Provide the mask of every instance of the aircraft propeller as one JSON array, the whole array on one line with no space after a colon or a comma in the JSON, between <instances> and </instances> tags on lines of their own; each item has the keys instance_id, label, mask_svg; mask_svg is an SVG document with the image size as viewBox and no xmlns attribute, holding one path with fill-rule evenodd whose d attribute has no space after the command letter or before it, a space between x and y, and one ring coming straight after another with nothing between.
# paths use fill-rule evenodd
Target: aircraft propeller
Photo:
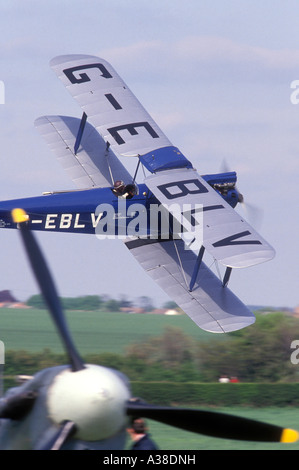
<instances>
[{"instance_id":1,"label":"aircraft propeller","mask_svg":"<svg viewBox=\"0 0 299 470\"><path fill-rule=\"evenodd\" d=\"M132 401L128 403L127 410L127 414L131 416L140 416L150 419L191 432L207 435L212 437L228 439L261 442L294 442L299 439L299 433L291 429L285 429L281 427L245 418L218 412L186 408L180 408L157 406L145 403Z\"/></svg>"},{"instance_id":2,"label":"aircraft propeller","mask_svg":"<svg viewBox=\"0 0 299 470\"><path fill-rule=\"evenodd\" d=\"M240 192L240 191L236 184L235 189L237 191L238 197L238 202L242 208L244 213L245 213L249 223L255 227L255 228L259 228L261 226L263 217L263 210L259 207L247 201L247 199L244 195L244 194ZM221 172L229 172L231 171L226 161L224 160L221 167Z\"/></svg>"},{"instance_id":3,"label":"aircraft propeller","mask_svg":"<svg viewBox=\"0 0 299 470\"><path fill-rule=\"evenodd\" d=\"M29 229L27 224L29 217L22 209L15 209L12 214L14 220L18 225L29 260L37 281L39 285L45 301L48 307L54 322L57 328L69 357L73 371L78 371L84 369L84 364L74 345L64 318L60 301L52 278L42 253L32 233Z\"/></svg>"},{"instance_id":4,"label":"aircraft propeller","mask_svg":"<svg viewBox=\"0 0 299 470\"><path fill-rule=\"evenodd\" d=\"M36 278L70 359L71 369L65 368L58 372L47 390L47 398L48 414L53 424L46 432L46 437L39 446L34 447L40 449L60 449L74 438L89 442L106 440L109 447L109 440L124 431L130 419L137 417L142 417L192 432L220 438L270 442L294 442L299 439L299 435L297 431L270 424L222 413L194 409L157 406L132 397L126 382L121 374L104 367L85 364L78 353L72 341L55 286L43 255L28 225L28 215L21 209L15 209L12 214L14 220L18 225L24 245ZM0 410L0 418L10 416L4 416L5 412Z\"/></svg>"}]
</instances>

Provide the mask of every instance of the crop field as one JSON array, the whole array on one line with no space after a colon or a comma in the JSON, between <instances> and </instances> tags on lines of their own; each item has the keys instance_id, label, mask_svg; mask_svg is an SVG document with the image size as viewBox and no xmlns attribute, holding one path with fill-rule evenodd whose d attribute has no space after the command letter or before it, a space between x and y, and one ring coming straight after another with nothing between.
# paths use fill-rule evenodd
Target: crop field
<instances>
[{"instance_id":1,"label":"crop field","mask_svg":"<svg viewBox=\"0 0 299 470\"><path fill-rule=\"evenodd\" d=\"M174 316L143 314L131 314L100 312L89 312L73 311L67 313L67 321L77 347L82 355L89 353L100 353L107 352L121 354L127 345L154 336L159 336L167 326L177 327L182 329L187 334L199 340L205 340L214 335L199 329L186 315ZM23 309L0 309L0 339L4 342L6 350L26 350L30 352L37 352L47 348L56 353L63 353L63 348L54 326L46 310ZM223 339L223 335L216 335L219 339Z\"/></svg>"}]
</instances>

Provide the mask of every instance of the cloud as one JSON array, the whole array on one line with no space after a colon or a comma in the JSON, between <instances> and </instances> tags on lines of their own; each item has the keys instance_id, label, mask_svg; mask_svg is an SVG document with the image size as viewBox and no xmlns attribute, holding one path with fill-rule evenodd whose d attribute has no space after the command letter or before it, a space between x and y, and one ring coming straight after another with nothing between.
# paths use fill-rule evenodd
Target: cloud
<instances>
[{"instance_id":1,"label":"cloud","mask_svg":"<svg viewBox=\"0 0 299 470\"><path fill-rule=\"evenodd\" d=\"M196 37L186 37L177 44L177 52L182 58L195 60L208 63L221 62L243 64L256 64L266 68L274 70L278 69L291 70L297 70L299 62L299 50L293 49L272 49L250 45L234 41L225 37L206 36Z\"/></svg>"},{"instance_id":2,"label":"cloud","mask_svg":"<svg viewBox=\"0 0 299 470\"><path fill-rule=\"evenodd\" d=\"M136 42L126 46L100 51L107 59L112 61L124 70L128 77L142 75L143 80L154 80L160 78L159 74L163 75L163 80L170 79L174 82L184 77L190 84L199 79L207 79L210 83L232 79L259 83L265 80L279 83L286 80L294 80L299 77L298 71L299 61L299 49L292 49L288 48L276 49L252 45L232 40L226 37L214 36L189 36L176 41L165 41L157 40Z\"/></svg>"}]
</instances>

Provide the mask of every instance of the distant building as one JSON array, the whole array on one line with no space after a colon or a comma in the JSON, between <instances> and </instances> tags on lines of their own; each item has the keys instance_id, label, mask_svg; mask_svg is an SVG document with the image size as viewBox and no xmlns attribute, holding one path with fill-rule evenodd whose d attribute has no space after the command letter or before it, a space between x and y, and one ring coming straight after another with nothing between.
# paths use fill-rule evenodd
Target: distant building
<instances>
[{"instance_id":1,"label":"distant building","mask_svg":"<svg viewBox=\"0 0 299 470\"><path fill-rule=\"evenodd\" d=\"M182 313L183 312L177 309L167 309L165 313L165 315L181 315Z\"/></svg>"},{"instance_id":2,"label":"distant building","mask_svg":"<svg viewBox=\"0 0 299 470\"><path fill-rule=\"evenodd\" d=\"M132 314L136 314L145 313L145 310L143 308L133 307L122 307L119 309L121 313L122 312Z\"/></svg>"},{"instance_id":3,"label":"distant building","mask_svg":"<svg viewBox=\"0 0 299 470\"><path fill-rule=\"evenodd\" d=\"M182 314L176 309L171 309L164 308L160 309L155 309L149 313L152 313L150 314L165 315L178 315Z\"/></svg>"},{"instance_id":4,"label":"distant building","mask_svg":"<svg viewBox=\"0 0 299 470\"><path fill-rule=\"evenodd\" d=\"M158 308L147 312L144 308L134 307L123 307L119 309L121 312L128 313L135 313L137 314L142 313L146 314L146 313L158 315L179 315L182 313L181 312L175 309L170 309L164 308L158 309Z\"/></svg>"},{"instance_id":5,"label":"distant building","mask_svg":"<svg viewBox=\"0 0 299 470\"><path fill-rule=\"evenodd\" d=\"M9 290L2 290L4 291L0 291L0 303L18 303L19 301L13 296Z\"/></svg>"},{"instance_id":6,"label":"distant building","mask_svg":"<svg viewBox=\"0 0 299 470\"><path fill-rule=\"evenodd\" d=\"M296 307L295 307L293 312L294 316L298 318L299 316L299 306L298 306Z\"/></svg>"},{"instance_id":7,"label":"distant building","mask_svg":"<svg viewBox=\"0 0 299 470\"><path fill-rule=\"evenodd\" d=\"M4 291L0 291L0 308L28 308L28 306L22 302L21 302L14 297L9 290L2 290Z\"/></svg>"}]
</instances>

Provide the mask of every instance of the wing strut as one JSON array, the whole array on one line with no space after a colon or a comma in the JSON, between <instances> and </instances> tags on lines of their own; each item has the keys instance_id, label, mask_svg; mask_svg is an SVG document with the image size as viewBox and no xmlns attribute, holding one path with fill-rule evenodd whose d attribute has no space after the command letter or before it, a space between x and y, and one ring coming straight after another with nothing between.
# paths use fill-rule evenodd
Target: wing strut
<instances>
[{"instance_id":1,"label":"wing strut","mask_svg":"<svg viewBox=\"0 0 299 470\"><path fill-rule=\"evenodd\" d=\"M84 112L83 113L80 124L74 147L74 152L76 156L78 149L80 145L84 130L87 118L87 114Z\"/></svg>"},{"instance_id":2,"label":"wing strut","mask_svg":"<svg viewBox=\"0 0 299 470\"><path fill-rule=\"evenodd\" d=\"M112 170L111 167L109 160L109 152L110 144L108 140L106 143L105 156L106 158L109 171L112 182L114 185L115 180L113 176Z\"/></svg>"},{"instance_id":3,"label":"wing strut","mask_svg":"<svg viewBox=\"0 0 299 470\"><path fill-rule=\"evenodd\" d=\"M231 267L227 267L224 275L223 282L223 287L226 287L228 284L232 270L232 268Z\"/></svg>"},{"instance_id":4,"label":"wing strut","mask_svg":"<svg viewBox=\"0 0 299 470\"><path fill-rule=\"evenodd\" d=\"M189 291L192 292L199 270L200 266L204 253L205 249L203 245L200 249L199 253L196 260L193 273L191 279L189 287Z\"/></svg>"},{"instance_id":5,"label":"wing strut","mask_svg":"<svg viewBox=\"0 0 299 470\"><path fill-rule=\"evenodd\" d=\"M138 161L137 165L133 179L133 184L135 184L135 182L137 175L140 164L140 159L138 156Z\"/></svg>"}]
</instances>

